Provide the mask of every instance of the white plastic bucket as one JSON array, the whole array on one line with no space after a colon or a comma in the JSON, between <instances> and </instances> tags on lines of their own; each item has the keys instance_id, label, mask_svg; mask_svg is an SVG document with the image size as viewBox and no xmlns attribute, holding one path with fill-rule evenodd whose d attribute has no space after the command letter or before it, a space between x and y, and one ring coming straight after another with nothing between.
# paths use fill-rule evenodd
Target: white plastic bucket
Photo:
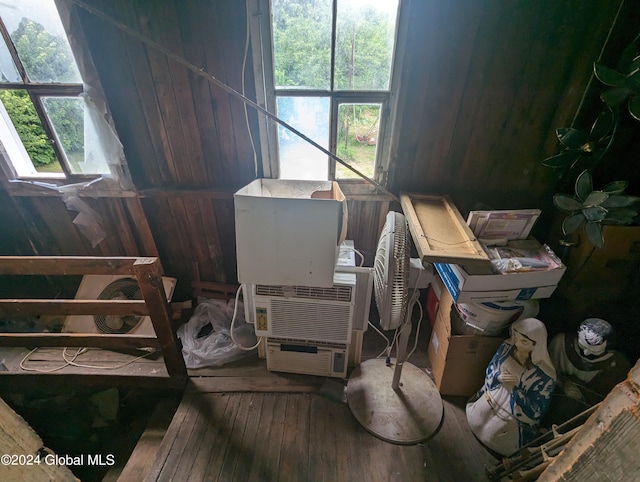
<instances>
[{"instance_id":1,"label":"white plastic bucket","mask_svg":"<svg viewBox=\"0 0 640 482\"><path fill-rule=\"evenodd\" d=\"M490 336L494 336L499 334L511 323L520 317L524 308L522 302L516 301L507 301L505 302L460 303L456 305L458 314L461 320L466 326L467 329L475 334L480 334ZM464 331L466 327L460 327Z\"/></svg>"}]
</instances>

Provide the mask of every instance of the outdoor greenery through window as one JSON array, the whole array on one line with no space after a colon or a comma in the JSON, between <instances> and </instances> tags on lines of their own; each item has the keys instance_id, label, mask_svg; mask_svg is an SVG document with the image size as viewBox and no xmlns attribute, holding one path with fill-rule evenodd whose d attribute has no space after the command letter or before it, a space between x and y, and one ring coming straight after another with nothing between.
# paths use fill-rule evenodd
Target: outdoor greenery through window
<instances>
[{"instance_id":1,"label":"outdoor greenery through window","mask_svg":"<svg viewBox=\"0 0 640 482\"><path fill-rule=\"evenodd\" d=\"M0 2L0 26L3 41L0 46L0 139L6 160L10 162L17 177L41 177L64 178L74 175L95 175L110 172L105 160L86 147L86 141L95 130L88 116L82 80L57 10L53 0L21 0L17 2Z\"/></svg>"},{"instance_id":2,"label":"outdoor greenery through window","mask_svg":"<svg viewBox=\"0 0 640 482\"><path fill-rule=\"evenodd\" d=\"M399 0L271 0L273 60L277 114L283 120L320 145L371 178L375 177L378 163L381 134L385 126L385 114L389 96ZM280 179L299 179L358 178L356 174L338 163L334 164L326 155L280 125L278 135Z\"/></svg>"}]
</instances>

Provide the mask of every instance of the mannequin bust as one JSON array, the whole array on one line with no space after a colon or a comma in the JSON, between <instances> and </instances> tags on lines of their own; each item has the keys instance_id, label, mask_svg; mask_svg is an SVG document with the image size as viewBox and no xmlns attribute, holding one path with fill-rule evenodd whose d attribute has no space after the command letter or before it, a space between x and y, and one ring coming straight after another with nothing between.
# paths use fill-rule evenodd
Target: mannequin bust
<instances>
[{"instance_id":1,"label":"mannequin bust","mask_svg":"<svg viewBox=\"0 0 640 482\"><path fill-rule=\"evenodd\" d=\"M472 432L487 448L504 456L511 455L534 438L537 434L538 425L548 409L555 384L556 375L547 350L547 333L545 325L539 320L534 318L527 318L514 322L511 326L511 337L502 343L487 367L484 385L468 402L466 408L467 419Z\"/></svg>"},{"instance_id":2,"label":"mannequin bust","mask_svg":"<svg viewBox=\"0 0 640 482\"><path fill-rule=\"evenodd\" d=\"M602 400L614 386L625 379L631 367L630 363L623 355L612 348L611 343L615 331L607 321L597 318L587 318L579 326L576 334L572 336L562 333L555 336L549 345L549 353L558 375L557 386L548 416L544 422L550 425L562 423Z\"/></svg>"}]
</instances>

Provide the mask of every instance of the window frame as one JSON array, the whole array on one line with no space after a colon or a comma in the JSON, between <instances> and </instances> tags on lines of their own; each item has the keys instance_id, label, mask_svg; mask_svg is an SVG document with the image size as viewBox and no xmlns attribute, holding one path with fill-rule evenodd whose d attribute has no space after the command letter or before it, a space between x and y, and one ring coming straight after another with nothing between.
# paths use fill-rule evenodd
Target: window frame
<instances>
[{"instance_id":1,"label":"window frame","mask_svg":"<svg viewBox=\"0 0 640 482\"><path fill-rule=\"evenodd\" d=\"M133 187L128 171L127 163L111 117L100 81L92 61L85 36L77 15L77 7L72 0L53 0L56 6L82 79L81 83L44 83L30 81L4 23L0 21L0 33L23 82L5 82L0 84L2 90L21 90L26 91L36 111L62 169L63 173L41 173L22 175L18 173L4 146L0 142L0 182L8 192L16 196L45 195L60 195L72 188L89 192L94 196L128 196ZM109 151L109 165L110 173L85 174L72 172L66 156L44 107L44 99L53 97L80 98L85 96L91 105L92 117L98 114L106 124L97 128L109 131L109 142L119 145L118 152ZM22 143L18 136L17 141Z\"/></svg>"},{"instance_id":2,"label":"window frame","mask_svg":"<svg viewBox=\"0 0 640 482\"><path fill-rule=\"evenodd\" d=\"M403 0L399 0L396 22L396 34L388 89L375 91L357 90L296 89L276 88L274 74L271 0L247 0L247 11L251 39L253 67L256 80L256 103L268 111L277 114L276 104L278 96L292 96L307 97L322 96L330 98L330 133L328 150L335 156L337 145L338 105L348 103L381 104L381 113L373 180L383 186L388 185L391 178L389 174L392 168L391 149L396 113L398 108L397 93L402 69L398 53L403 51L405 40L406 20L403 14ZM264 177L279 178L278 124L265 116L259 116L259 141L262 158L262 169ZM367 184L368 180L357 178L335 178L337 161L329 156L328 180L338 180L341 184ZM335 20L336 0L333 1L334 14L332 28L332 55L334 50L336 29ZM334 59L331 55L331 87L334 82Z\"/></svg>"}]
</instances>

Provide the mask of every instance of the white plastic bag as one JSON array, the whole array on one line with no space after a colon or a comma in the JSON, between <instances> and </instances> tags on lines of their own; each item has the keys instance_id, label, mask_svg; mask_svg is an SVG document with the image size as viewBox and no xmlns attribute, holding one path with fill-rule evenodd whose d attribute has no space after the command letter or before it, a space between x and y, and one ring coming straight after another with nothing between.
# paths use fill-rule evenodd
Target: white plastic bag
<instances>
[{"instance_id":1,"label":"white plastic bag","mask_svg":"<svg viewBox=\"0 0 640 482\"><path fill-rule=\"evenodd\" d=\"M230 328L234 310L234 299L227 301L222 300L201 298L192 316L188 322L178 328L177 335L182 343L182 352L187 368L195 368L219 366L255 353L256 349L248 351L238 348L230 337ZM257 343L253 325L246 323L244 317L244 310L240 301L234 324L234 336L237 342L244 347L252 347ZM207 326L211 324L211 329Z\"/></svg>"}]
</instances>

